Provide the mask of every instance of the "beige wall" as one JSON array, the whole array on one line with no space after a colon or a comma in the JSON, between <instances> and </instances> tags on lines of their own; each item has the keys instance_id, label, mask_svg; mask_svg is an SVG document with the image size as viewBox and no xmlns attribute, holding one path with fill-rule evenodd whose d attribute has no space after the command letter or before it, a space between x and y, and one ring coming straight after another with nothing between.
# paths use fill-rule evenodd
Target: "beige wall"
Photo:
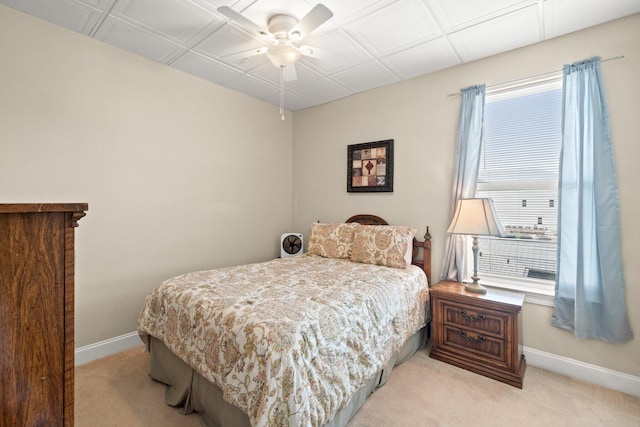
<instances>
[{"instance_id":1,"label":"beige wall","mask_svg":"<svg viewBox=\"0 0 640 427\"><path fill-rule=\"evenodd\" d=\"M282 122L275 107L119 50L83 36L0 6L0 202L89 202L89 214L81 220L76 235L76 347L132 332L146 293L163 279L186 271L270 259L278 255L280 234L291 230L292 118Z\"/></svg>"},{"instance_id":2,"label":"beige wall","mask_svg":"<svg viewBox=\"0 0 640 427\"><path fill-rule=\"evenodd\" d=\"M634 279L640 276L640 267L635 254L640 244L640 193L637 188L640 178L639 157L640 113L640 14L563 37L390 86L377 89L328 104L294 113L293 139L294 213L294 228L307 234L310 222L319 220L323 222L340 221L356 213L375 213L396 224L406 224L421 228L429 224L433 238L434 279L440 276L446 228L450 214L450 196L455 150L455 139L460 98L446 96L462 88L479 83L496 84L561 69L563 64L598 55L604 58L625 55L624 59L602 63L602 71L610 108L613 140L619 174L623 260L627 282L627 298L631 321L636 335L640 335L640 312L634 308L640 299L640 288ZM524 346L634 375L640 375L640 339L621 345L614 345L596 341L577 342L571 334L550 326L551 307L524 304ZM395 139L395 159L394 192L382 194L351 194L346 192L346 146L350 144L387 139Z\"/></svg>"},{"instance_id":3,"label":"beige wall","mask_svg":"<svg viewBox=\"0 0 640 427\"><path fill-rule=\"evenodd\" d=\"M640 334L640 315L633 304L640 299L640 287L632 280L640 274L633 250L640 246L640 203L637 137L640 133L640 85L636 77L640 64L640 15L560 38L296 113L285 122L278 120L277 108L0 6L0 202L89 202L89 211L77 230L76 307L76 347L132 332L144 297L160 280L186 271L268 259L277 255L279 234L297 229L307 234L311 221L340 221L356 213L376 213L394 223L431 227L434 245L434 279L440 275L444 238L450 212L449 203L459 98L445 96L475 83L495 84L561 68L562 64L596 55L606 58L623 54L625 59L602 64L609 102L619 175L624 262L631 322L636 334ZM640 339L619 346L598 342L576 342L572 335L548 326L551 308L526 303L524 311L524 341L528 347L640 376ZM346 193L346 145L389 138L395 138L395 192L375 195Z\"/></svg>"}]
</instances>

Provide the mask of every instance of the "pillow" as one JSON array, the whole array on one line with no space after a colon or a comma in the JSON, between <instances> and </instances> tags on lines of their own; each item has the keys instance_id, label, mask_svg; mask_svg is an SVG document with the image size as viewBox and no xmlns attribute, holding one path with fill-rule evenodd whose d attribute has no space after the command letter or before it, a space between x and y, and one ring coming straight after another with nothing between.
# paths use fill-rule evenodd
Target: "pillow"
<instances>
[{"instance_id":1,"label":"pillow","mask_svg":"<svg viewBox=\"0 0 640 427\"><path fill-rule=\"evenodd\" d=\"M402 226L365 225L357 224L352 247L351 259L352 261L405 269L411 264L413 249L413 239L417 231L414 227Z\"/></svg>"},{"instance_id":2,"label":"pillow","mask_svg":"<svg viewBox=\"0 0 640 427\"><path fill-rule=\"evenodd\" d=\"M357 224L353 223L325 224L317 223L311 223L310 238L308 248L308 252L312 254L318 255L323 257L349 259L351 256L351 251L355 228Z\"/></svg>"}]
</instances>

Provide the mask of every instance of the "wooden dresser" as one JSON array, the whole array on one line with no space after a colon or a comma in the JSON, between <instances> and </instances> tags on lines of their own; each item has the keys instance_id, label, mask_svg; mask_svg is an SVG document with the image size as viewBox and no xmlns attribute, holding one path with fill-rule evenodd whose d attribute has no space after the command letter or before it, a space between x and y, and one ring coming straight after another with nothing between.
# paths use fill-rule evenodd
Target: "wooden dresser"
<instances>
[{"instance_id":1,"label":"wooden dresser","mask_svg":"<svg viewBox=\"0 0 640 427\"><path fill-rule=\"evenodd\" d=\"M0 427L27 426L73 426L74 390L74 228L88 209L88 204L0 204Z\"/></svg>"},{"instance_id":2,"label":"wooden dresser","mask_svg":"<svg viewBox=\"0 0 640 427\"><path fill-rule=\"evenodd\" d=\"M464 284L444 281L437 284L430 289L431 294L433 319L433 339L430 357L434 358L517 387L522 388L526 365L525 357L522 353L521 310L524 300L524 294L514 292L490 289L484 295L465 291Z\"/></svg>"}]
</instances>

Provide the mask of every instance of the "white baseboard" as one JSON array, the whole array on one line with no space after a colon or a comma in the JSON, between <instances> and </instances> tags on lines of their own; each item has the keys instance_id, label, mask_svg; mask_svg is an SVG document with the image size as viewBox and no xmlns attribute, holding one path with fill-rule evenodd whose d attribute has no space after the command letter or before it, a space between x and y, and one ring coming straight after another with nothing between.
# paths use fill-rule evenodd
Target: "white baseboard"
<instances>
[{"instance_id":1,"label":"white baseboard","mask_svg":"<svg viewBox=\"0 0 640 427\"><path fill-rule=\"evenodd\" d=\"M604 368L572 359L556 355L531 348L522 347L527 361L527 365L544 369L549 371L632 395L640 397L640 377L635 376ZM123 351L136 347L142 344L137 332L133 332L75 349L75 365L77 366Z\"/></svg>"},{"instance_id":2,"label":"white baseboard","mask_svg":"<svg viewBox=\"0 0 640 427\"><path fill-rule=\"evenodd\" d=\"M522 347L526 358L527 365L536 367L583 381L632 395L640 397L640 377L635 376L579 361L526 347Z\"/></svg>"},{"instance_id":3,"label":"white baseboard","mask_svg":"<svg viewBox=\"0 0 640 427\"><path fill-rule=\"evenodd\" d=\"M75 366L77 366L120 352L142 345L142 341L139 337L137 332L133 332L123 335L75 349Z\"/></svg>"}]
</instances>

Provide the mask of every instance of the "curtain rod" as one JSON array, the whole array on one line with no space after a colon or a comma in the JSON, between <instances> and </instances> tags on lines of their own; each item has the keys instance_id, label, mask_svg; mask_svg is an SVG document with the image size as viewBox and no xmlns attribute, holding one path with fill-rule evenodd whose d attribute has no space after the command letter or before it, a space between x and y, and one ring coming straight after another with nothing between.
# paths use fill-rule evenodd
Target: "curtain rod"
<instances>
[{"instance_id":1,"label":"curtain rod","mask_svg":"<svg viewBox=\"0 0 640 427\"><path fill-rule=\"evenodd\" d=\"M528 80L532 79L546 76L564 71L561 69L559 70L551 71L527 77L509 81L492 85L486 86L487 89L505 85L511 84ZM622 55L619 56L608 58L600 61L601 63L613 60L623 59L626 56ZM456 93L451 93L446 95L447 97L458 96L460 95L460 91Z\"/></svg>"}]
</instances>

